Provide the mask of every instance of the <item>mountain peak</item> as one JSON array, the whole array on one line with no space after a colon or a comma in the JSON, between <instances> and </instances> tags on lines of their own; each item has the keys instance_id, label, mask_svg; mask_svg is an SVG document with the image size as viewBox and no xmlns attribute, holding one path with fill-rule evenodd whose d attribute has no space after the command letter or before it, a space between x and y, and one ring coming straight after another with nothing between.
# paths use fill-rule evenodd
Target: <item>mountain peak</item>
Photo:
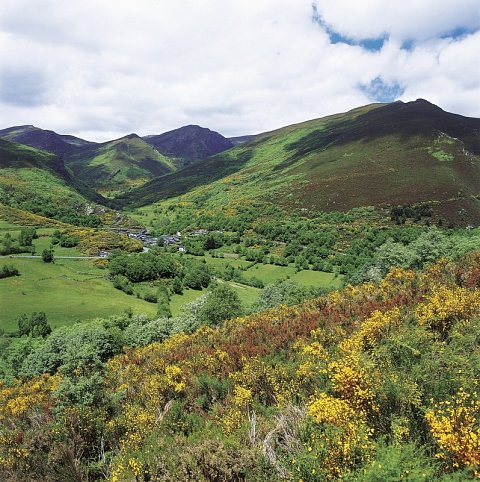
<instances>
[{"instance_id":1,"label":"mountain peak","mask_svg":"<svg viewBox=\"0 0 480 482\"><path fill-rule=\"evenodd\" d=\"M148 136L144 137L145 141L155 147L158 151L167 156L183 159L186 165L195 161L201 160L224 151L233 147L231 142L220 134L207 128L196 125L187 125L158 135Z\"/></svg>"},{"instance_id":2,"label":"mountain peak","mask_svg":"<svg viewBox=\"0 0 480 482\"><path fill-rule=\"evenodd\" d=\"M130 133L132 134L129 134L121 138L120 137L120 141L122 139L140 139L142 138L135 133Z\"/></svg>"},{"instance_id":3,"label":"mountain peak","mask_svg":"<svg viewBox=\"0 0 480 482\"><path fill-rule=\"evenodd\" d=\"M62 135L50 130L42 129L32 125L23 125L21 126L15 126L0 130L0 137L4 139L47 151L59 155L63 155L68 154L83 146L93 144L77 137L68 135Z\"/></svg>"}]
</instances>

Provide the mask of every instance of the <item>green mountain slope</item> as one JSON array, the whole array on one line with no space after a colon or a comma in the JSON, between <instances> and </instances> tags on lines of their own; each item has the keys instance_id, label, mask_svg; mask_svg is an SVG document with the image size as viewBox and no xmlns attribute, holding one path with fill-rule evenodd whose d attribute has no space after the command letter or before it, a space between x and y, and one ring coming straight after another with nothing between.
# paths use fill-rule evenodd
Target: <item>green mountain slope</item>
<instances>
[{"instance_id":1,"label":"green mountain slope","mask_svg":"<svg viewBox=\"0 0 480 482\"><path fill-rule=\"evenodd\" d=\"M257 136L253 141L152 181L124 196L121 200L125 205L137 206L188 193L188 198L199 202L220 205L227 201L236 202L254 198L267 200L290 207L326 210L345 210L360 206L427 202L438 205L444 215L466 212L470 218L480 219L480 203L476 197L480 192L480 120L448 113L424 100L407 103L374 104L340 114L295 125Z\"/></svg>"},{"instance_id":2,"label":"green mountain slope","mask_svg":"<svg viewBox=\"0 0 480 482\"><path fill-rule=\"evenodd\" d=\"M65 164L72 173L74 177L81 180L103 194L108 195L126 190L130 188L139 186L156 177L172 172L175 168L170 159L161 154L137 135L132 134L116 140L107 142L102 144L84 147L65 158Z\"/></svg>"},{"instance_id":3,"label":"green mountain slope","mask_svg":"<svg viewBox=\"0 0 480 482\"><path fill-rule=\"evenodd\" d=\"M66 169L61 159L53 154L30 147L0 139L0 203L36 214L76 224L89 224L89 214L92 209L91 202L106 204L106 200L79 181L73 178Z\"/></svg>"}]
</instances>

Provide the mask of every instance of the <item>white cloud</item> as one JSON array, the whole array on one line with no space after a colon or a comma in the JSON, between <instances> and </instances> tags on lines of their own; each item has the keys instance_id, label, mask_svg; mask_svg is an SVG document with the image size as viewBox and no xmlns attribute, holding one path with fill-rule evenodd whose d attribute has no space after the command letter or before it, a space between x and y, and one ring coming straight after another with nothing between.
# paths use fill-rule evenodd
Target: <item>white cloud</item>
<instances>
[{"instance_id":1,"label":"white cloud","mask_svg":"<svg viewBox=\"0 0 480 482\"><path fill-rule=\"evenodd\" d=\"M432 2L391 2L369 1L323 0L316 5L325 21L343 35L359 39L387 32L391 36L380 51L372 52L359 47L339 43L332 45L325 30L312 21L312 0L205 0L201 1L141 0L134 2L116 0L3 0L0 4L0 127L18 124L31 124L102 141L134 131L140 134L159 133L192 122L232 135L259 132L352 108L371 101L359 87L381 77L389 85L399 84L406 90L402 98L425 97L450 110L467 115L478 115L480 83L477 55L479 43L479 33L452 40L437 37L458 28L478 29L478 1L466 0ZM409 52L400 48L405 39L415 39L415 48Z\"/></svg>"},{"instance_id":2,"label":"white cloud","mask_svg":"<svg viewBox=\"0 0 480 482\"><path fill-rule=\"evenodd\" d=\"M460 28L471 30L476 30L480 28L480 4L478 0L404 0L400 1L370 0L357 1L353 0L319 0L314 2L319 13L328 26L341 34L353 39L375 38L384 34L390 35L393 39L402 41L411 40L422 40L442 36Z\"/></svg>"}]
</instances>

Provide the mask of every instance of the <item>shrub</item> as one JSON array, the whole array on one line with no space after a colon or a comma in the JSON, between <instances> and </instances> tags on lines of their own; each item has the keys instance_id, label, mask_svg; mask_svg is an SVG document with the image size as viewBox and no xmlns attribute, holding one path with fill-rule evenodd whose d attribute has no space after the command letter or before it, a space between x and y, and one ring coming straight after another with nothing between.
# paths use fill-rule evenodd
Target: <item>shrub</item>
<instances>
[{"instance_id":1,"label":"shrub","mask_svg":"<svg viewBox=\"0 0 480 482\"><path fill-rule=\"evenodd\" d=\"M42 260L46 263L50 263L54 261L54 254L52 249L44 249L42 253Z\"/></svg>"},{"instance_id":2,"label":"shrub","mask_svg":"<svg viewBox=\"0 0 480 482\"><path fill-rule=\"evenodd\" d=\"M8 277L19 276L20 274L17 268L13 266L9 265L3 265L2 269L0 271L0 279L6 278Z\"/></svg>"}]
</instances>

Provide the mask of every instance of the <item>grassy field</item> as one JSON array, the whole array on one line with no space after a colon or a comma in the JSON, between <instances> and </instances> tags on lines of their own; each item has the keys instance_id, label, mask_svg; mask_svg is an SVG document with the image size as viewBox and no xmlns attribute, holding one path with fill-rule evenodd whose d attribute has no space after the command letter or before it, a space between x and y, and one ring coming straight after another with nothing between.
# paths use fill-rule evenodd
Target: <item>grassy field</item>
<instances>
[{"instance_id":1,"label":"grassy field","mask_svg":"<svg viewBox=\"0 0 480 482\"><path fill-rule=\"evenodd\" d=\"M320 288L338 288L341 286L343 277L341 275L337 277L332 273L328 273L319 271L305 270L299 272L292 266L281 266L260 264L256 264L244 272L245 277L250 278L254 277L266 284L270 284L280 280L290 279L298 284L306 286L312 286Z\"/></svg>"},{"instance_id":2,"label":"grassy field","mask_svg":"<svg viewBox=\"0 0 480 482\"><path fill-rule=\"evenodd\" d=\"M232 282L227 283L236 291L244 307L248 309L257 299L261 290L257 288L239 284Z\"/></svg>"},{"instance_id":3,"label":"grassy field","mask_svg":"<svg viewBox=\"0 0 480 482\"><path fill-rule=\"evenodd\" d=\"M343 276L339 274L336 278L333 273L329 273L318 271L304 270L294 274L291 279L301 285L318 287L319 288L340 288L343 280Z\"/></svg>"},{"instance_id":4,"label":"grassy field","mask_svg":"<svg viewBox=\"0 0 480 482\"><path fill-rule=\"evenodd\" d=\"M0 234L4 234L13 230L18 230L18 226L7 221L2 219L0 219L0 230L2 233Z\"/></svg>"},{"instance_id":5,"label":"grassy field","mask_svg":"<svg viewBox=\"0 0 480 482\"><path fill-rule=\"evenodd\" d=\"M172 316L177 316L181 311L182 306L190 302L194 301L202 295L206 293L206 290L199 290L185 289L182 295L174 294L172 295L170 303L170 308L172 312Z\"/></svg>"},{"instance_id":6,"label":"grassy field","mask_svg":"<svg viewBox=\"0 0 480 482\"><path fill-rule=\"evenodd\" d=\"M38 259L3 258L0 262L12 265L18 268L21 276L0 280L0 328L10 331L16 329L16 319L23 313L29 314L35 311L44 311L47 315L48 320L52 326L66 325L98 317L107 317L115 314L119 314L130 308L136 313L144 313L151 315L156 314L156 305L144 301L128 295L114 288L106 278L107 272L94 267L92 260L58 260L53 264L47 264Z\"/></svg>"},{"instance_id":7,"label":"grassy field","mask_svg":"<svg viewBox=\"0 0 480 482\"><path fill-rule=\"evenodd\" d=\"M270 284L280 280L283 280L289 277L291 278L295 273L295 268L292 266L281 266L260 264L256 264L244 272L244 276L247 278L257 278L266 284Z\"/></svg>"},{"instance_id":8,"label":"grassy field","mask_svg":"<svg viewBox=\"0 0 480 482\"><path fill-rule=\"evenodd\" d=\"M52 245L53 233L57 228L37 228L36 230L37 238L32 241L35 248L35 254L40 256L44 249L49 249ZM13 239L17 239L20 233L22 226L14 225L9 225L9 222L2 221L0 224L0 234L5 235L3 234L9 233ZM78 249L74 248L63 247L58 244L53 246L55 256L85 256ZM25 255L29 255L31 253L22 253Z\"/></svg>"},{"instance_id":9,"label":"grassy field","mask_svg":"<svg viewBox=\"0 0 480 482\"><path fill-rule=\"evenodd\" d=\"M45 228L43 229L38 229L37 232L38 238L32 241L35 247L36 254L41 254L44 249L49 249L51 245L52 241L52 236L54 229L50 228ZM59 256L83 256L85 255L75 248L71 248L63 247L58 244L54 246L53 245L54 255Z\"/></svg>"},{"instance_id":10,"label":"grassy field","mask_svg":"<svg viewBox=\"0 0 480 482\"><path fill-rule=\"evenodd\" d=\"M57 259L54 264L47 264L38 259L5 258L0 263L13 265L19 269L21 276L0 280L0 328L9 331L16 329L16 319L24 313L30 314L35 311L45 311L51 326L65 325L98 317L105 317L121 313L130 308L136 313L156 315L157 305L126 294L113 288L112 283L106 279L107 272L98 268L89 260ZM243 272L246 278L256 277L266 284L289 278L303 285L319 287L338 288L341 283L341 277L335 278L333 274L313 271L302 271L297 273L293 266L282 267L273 265L255 264L242 259L228 258L214 258L208 254L203 259L220 273L229 264L237 268L248 268ZM237 293L246 310L257 300L260 289L233 282L228 282ZM172 295L171 308L173 316L178 315L183 305L196 299L206 292L188 289L181 295ZM50 246L55 228L37 228L38 238L33 241L37 255ZM55 256L77 256L82 254L75 248L65 248L55 244L54 250ZM137 284L135 292L142 295L157 292L157 287L150 283ZM9 232L14 239L18 237L21 228L2 221L0 229L3 233Z\"/></svg>"},{"instance_id":11,"label":"grassy field","mask_svg":"<svg viewBox=\"0 0 480 482\"><path fill-rule=\"evenodd\" d=\"M239 268L248 267L254 263L240 259L231 258L225 257L227 258L214 258L207 254L202 257L194 257L200 260L203 258L207 263L210 266L214 268L219 268L220 270L224 269L227 265L231 265L235 268Z\"/></svg>"},{"instance_id":12,"label":"grassy field","mask_svg":"<svg viewBox=\"0 0 480 482\"><path fill-rule=\"evenodd\" d=\"M202 258L212 267L222 270L229 264L236 268L243 267L247 267L243 274L247 278L256 278L260 280L265 284L271 284L281 280L290 279L301 285L318 287L323 288L338 288L341 286L343 277L340 275L336 277L333 273L308 270L297 272L295 266L280 266L260 263L256 264L242 259L222 258L214 258L207 255Z\"/></svg>"}]
</instances>

